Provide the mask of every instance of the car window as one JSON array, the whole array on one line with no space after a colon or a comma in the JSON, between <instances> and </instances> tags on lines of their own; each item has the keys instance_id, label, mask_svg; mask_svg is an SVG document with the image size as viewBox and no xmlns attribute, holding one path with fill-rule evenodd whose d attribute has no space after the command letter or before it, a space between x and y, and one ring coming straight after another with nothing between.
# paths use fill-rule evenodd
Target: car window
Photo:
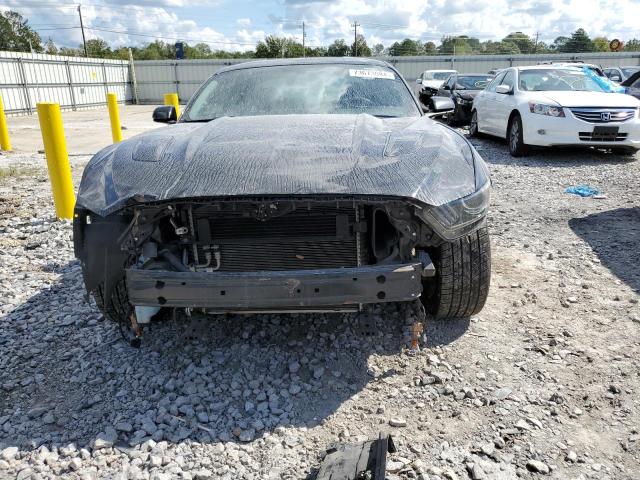
<instances>
[{"instance_id":1,"label":"car window","mask_svg":"<svg viewBox=\"0 0 640 480\"><path fill-rule=\"evenodd\" d=\"M480 76L478 75L472 76L458 75L455 80L455 88L462 90L479 90L484 89L493 78L491 75Z\"/></svg>"},{"instance_id":2,"label":"car window","mask_svg":"<svg viewBox=\"0 0 640 480\"><path fill-rule=\"evenodd\" d=\"M640 77L634 81L631 85L632 88L640 88Z\"/></svg>"},{"instance_id":3,"label":"car window","mask_svg":"<svg viewBox=\"0 0 640 480\"><path fill-rule=\"evenodd\" d=\"M520 90L527 91L583 91L604 92L605 90L592 78L581 69L573 68L554 68L552 69L546 69L524 70L520 72L519 86Z\"/></svg>"},{"instance_id":4,"label":"car window","mask_svg":"<svg viewBox=\"0 0 640 480\"><path fill-rule=\"evenodd\" d=\"M372 115L397 117L416 116L420 113L411 93L397 73L384 66L337 64L291 65L249 68L228 71L213 76L196 94L190 102L184 115L184 121L203 121L225 116L279 115L294 114L348 114L367 113Z\"/></svg>"},{"instance_id":5,"label":"car window","mask_svg":"<svg viewBox=\"0 0 640 480\"><path fill-rule=\"evenodd\" d=\"M627 68L622 68L622 71L627 77L632 75L639 70L640 70L640 67L625 67Z\"/></svg>"},{"instance_id":6,"label":"car window","mask_svg":"<svg viewBox=\"0 0 640 480\"><path fill-rule=\"evenodd\" d=\"M495 92L497 86L501 84L506 72L501 72L490 82L486 89L487 91L491 92Z\"/></svg>"},{"instance_id":7,"label":"car window","mask_svg":"<svg viewBox=\"0 0 640 480\"><path fill-rule=\"evenodd\" d=\"M455 83L456 85L456 80L457 76L455 75L450 75L447 81L447 84L450 90L454 89Z\"/></svg>"},{"instance_id":8,"label":"car window","mask_svg":"<svg viewBox=\"0 0 640 480\"><path fill-rule=\"evenodd\" d=\"M507 85L512 89L514 88L515 82L515 73L513 70L509 70L506 74L501 83L501 84L506 85Z\"/></svg>"}]
</instances>

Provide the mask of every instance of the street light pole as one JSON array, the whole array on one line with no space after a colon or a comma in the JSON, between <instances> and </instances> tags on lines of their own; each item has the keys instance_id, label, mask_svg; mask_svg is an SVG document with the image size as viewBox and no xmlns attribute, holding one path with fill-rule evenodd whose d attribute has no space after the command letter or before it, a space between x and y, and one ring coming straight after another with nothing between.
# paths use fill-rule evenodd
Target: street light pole
<instances>
[{"instance_id":1,"label":"street light pole","mask_svg":"<svg viewBox=\"0 0 640 480\"><path fill-rule=\"evenodd\" d=\"M77 10L79 14L80 24L82 34L84 53L85 53L85 57L88 57L86 42L85 34L83 25L83 21L81 11L81 6L82 5L78 4Z\"/></svg>"}]
</instances>

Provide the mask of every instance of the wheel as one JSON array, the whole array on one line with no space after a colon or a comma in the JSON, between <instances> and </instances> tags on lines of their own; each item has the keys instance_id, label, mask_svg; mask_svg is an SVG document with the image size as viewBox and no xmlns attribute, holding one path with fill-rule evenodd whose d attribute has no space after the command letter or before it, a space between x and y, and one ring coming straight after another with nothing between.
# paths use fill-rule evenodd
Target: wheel
<instances>
[{"instance_id":1,"label":"wheel","mask_svg":"<svg viewBox=\"0 0 640 480\"><path fill-rule=\"evenodd\" d=\"M128 313L130 307L129 304L125 281L124 278L113 288L109 299L105 299L104 283L101 283L96 290L92 293L98 308L105 318L116 323L124 321Z\"/></svg>"},{"instance_id":2,"label":"wheel","mask_svg":"<svg viewBox=\"0 0 640 480\"><path fill-rule=\"evenodd\" d=\"M478 129L478 119L477 110L473 110L469 126L469 136L472 137L476 137L476 138L480 136L480 133Z\"/></svg>"},{"instance_id":3,"label":"wheel","mask_svg":"<svg viewBox=\"0 0 640 480\"><path fill-rule=\"evenodd\" d=\"M457 106L455 106L453 111L447 114L446 117L446 123L451 127L455 127L458 125L458 121L456 119L456 113Z\"/></svg>"},{"instance_id":4,"label":"wheel","mask_svg":"<svg viewBox=\"0 0 640 480\"><path fill-rule=\"evenodd\" d=\"M436 270L436 277L423 280L423 293L422 300L426 310L436 318L444 319L466 317L476 314L483 308L489 291L491 271L490 267L491 263L490 242L487 228L483 227L472 233L453 242L443 244L431 253Z\"/></svg>"},{"instance_id":5,"label":"wheel","mask_svg":"<svg viewBox=\"0 0 640 480\"><path fill-rule=\"evenodd\" d=\"M525 156L528 152L528 147L523 140L523 130L521 117L516 113L511 119L508 128L508 141L510 154L514 157L520 157Z\"/></svg>"}]
</instances>

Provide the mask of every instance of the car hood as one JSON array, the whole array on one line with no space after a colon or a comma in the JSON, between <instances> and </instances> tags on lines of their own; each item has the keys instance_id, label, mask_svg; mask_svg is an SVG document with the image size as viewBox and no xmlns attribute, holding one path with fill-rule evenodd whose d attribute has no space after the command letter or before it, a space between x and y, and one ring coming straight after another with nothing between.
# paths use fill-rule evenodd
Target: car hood
<instances>
[{"instance_id":1,"label":"car hood","mask_svg":"<svg viewBox=\"0 0 640 480\"><path fill-rule=\"evenodd\" d=\"M557 105L565 107L636 107L640 106L640 102L636 99L628 95L617 93L591 92L571 91L555 91L553 92L530 92L533 100L543 102L551 102Z\"/></svg>"},{"instance_id":2,"label":"car hood","mask_svg":"<svg viewBox=\"0 0 640 480\"><path fill-rule=\"evenodd\" d=\"M444 84L444 80L422 80L422 86L434 89L438 89Z\"/></svg>"},{"instance_id":3,"label":"car hood","mask_svg":"<svg viewBox=\"0 0 640 480\"><path fill-rule=\"evenodd\" d=\"M483 90L456 90L456 95L461 98L467 100L473 100L478 94L478 93Z\"/></svg>"},{"instance_id":4,"label":"car hood","mask_svg":"<svg viewBox=\"0 0 640 480\"><path fill-rule=\"evenodd\" d=\"M132 203L197 197L334 194L343 195L379 195L412 198L427 205L441 205L473 193L475 188L473 148L459 133L425 117L382 119L363 114L359 115L294 115L221 118L205 123L181 123L150 131L104 149L94 156L84 171L77 198L77 205L104 216Z\"/></svg>"}]
</instances>

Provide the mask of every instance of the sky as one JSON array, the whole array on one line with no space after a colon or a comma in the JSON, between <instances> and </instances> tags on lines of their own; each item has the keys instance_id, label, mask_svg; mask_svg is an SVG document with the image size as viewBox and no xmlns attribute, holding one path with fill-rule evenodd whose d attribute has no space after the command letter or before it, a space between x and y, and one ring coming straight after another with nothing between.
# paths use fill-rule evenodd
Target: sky
<instances>
[{"instance_id":1,"label":"sky","mask_svg":"<svg viewBox=\"0 0 640 480\"><path fill-rule=\"evenodd\" d=\"M581 26L593 37L602 36L621 39L640 38L640 0L430 0L261 0L257 1L231 0L87 0L82 2L82 12L87 38L104 38L113 47L141 45L159 38L171 42L183 40L190 44L201 42L208 43L212 49L237 50L250 50L267 35L274 34L302 40L302 21L306 27L306 44L310 46L327 46L337 38L344 38L351 44L354 31L352 23L359 23L358 32L364 35L369 45L381 43L388 47L395 41L406 38L437 43L443 35L467 35L486 40L499 40L511 32L520 31L549 43L559 35L567 36ZM15 10L22 14L39 33L45 42L49 37L59 46L77 47L82 41L76 4L71 0L0 0L0 10Z\"/></svg>"}]
</instances>

